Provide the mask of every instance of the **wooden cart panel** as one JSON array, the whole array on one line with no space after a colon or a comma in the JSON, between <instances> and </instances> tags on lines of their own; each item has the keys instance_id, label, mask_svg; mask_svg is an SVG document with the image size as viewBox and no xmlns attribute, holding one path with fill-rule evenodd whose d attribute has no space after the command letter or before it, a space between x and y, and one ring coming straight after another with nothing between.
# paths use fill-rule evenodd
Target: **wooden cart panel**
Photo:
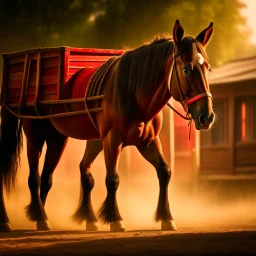
<instances>
[{"instance_id":1,"label":"wooden cart panel","mask_svg":"<svg viewBox=\"0 0 256 256\"><path fill-rule=\"evenodd\" d=\"M83 67L95 67L99 66L113 56L120 55L125 51L119 50L99 49L81 48L59 47L57 48L41 48L25 51L7 54L3 54L3 76L1 89L2 91L2 96L1 103L12 107L16 107L20 105L26 105L40 101L57 100L63 99L62 94L62 89L65 82L75 73Z\"/></svg>"}]
</instances>

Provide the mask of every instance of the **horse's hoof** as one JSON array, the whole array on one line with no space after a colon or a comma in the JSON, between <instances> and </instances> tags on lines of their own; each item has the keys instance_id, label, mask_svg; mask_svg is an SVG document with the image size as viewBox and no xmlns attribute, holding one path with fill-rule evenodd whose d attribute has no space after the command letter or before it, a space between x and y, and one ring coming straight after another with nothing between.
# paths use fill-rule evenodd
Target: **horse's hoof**
<instances>
[{"instance_id":1,"label":"horse's hoof","mask_svg":"<svg viewBox=\"0 0 256 256\"><path fill-rule=\"evenodd\" d=\"M51 228L49 223L48 220L44 220L42 221L38 221L37 224L37 231L51 231Z\"/></svg>"},{"instance_id":2,"label":"horse's hoof","mask_svg":"<svg viewBox=\"0 0 256 256\"><path fill-rule=\"evenodd\" d=\"M161 230L166 231L176 231L177 229L176 225L174 221L175 220L164 220L166 221L162 221L161 226Z\"/></svg>"},{"instance_id":3,"label":"horse's hoof","mask_svg":"<svg viewBox=\"0 0 256 256\"><path fill-rule=\"evenodd\" d=\"M97 222L87 222L86 225L86 231L99 231L99 227Z\"/></svg>"},{"instance_id":4,"label":"horse's hoof","mask_svg":"<svg viewBox=\"0 0 256 256\"><path fill-rule=\"evenodd\" d=\"M113 232L125 232L125 227L123 221L117 221L110 224L110 231Z\"/></svg>"},{"instance_id":5,"label":"horse's hoof","mask_svg":"<svg viewBox=\"0 0 256 256\"><path fill-rule=\"evenodd\" d=\"M9 223L3 222L5 223L0 223L0 232L8 232L12 231L12 230Z\"/></svg>"}]
</instances>

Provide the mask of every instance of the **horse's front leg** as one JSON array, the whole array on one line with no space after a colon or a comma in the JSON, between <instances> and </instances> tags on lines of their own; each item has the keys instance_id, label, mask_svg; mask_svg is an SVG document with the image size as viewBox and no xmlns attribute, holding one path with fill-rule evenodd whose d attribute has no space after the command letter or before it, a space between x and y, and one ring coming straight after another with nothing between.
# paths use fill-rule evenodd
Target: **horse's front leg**
<instances>
[{"instance_id":1,"label":"horse's front leg","mask_svg":"<svg viewBox=\"0 0 256 256\"><path fill-rule=\"evenodd\" d=\"M175 223L171 214L169 206L168 193L168 186L171 176L171 172L170 168L166 162L163 155L162 151L161 144L159 137L157 137L149 144L137 146L138 149L144 158L153 165L156 169L159 182L160 191L159 196L157 209L155 215L155 221L161 221L161 230L177 230Z\"/></svg>"},{"instance_id":2,"label":"horse's front leg","mask_svg":"<svg viewBox=\"0 0 256 256\"><path fill-rule=\"evenodd\" d=\"M104 223L110 224L110 231L119 232L125 232L125 227L122 221L122 218L119 212L116 196L116 194L119 184L119 176L117 172L117 165L122 147L122 143L120 138L115 132L111 130L106 137L102 140L104 152L105 162L106 167L107 171L106 180L107 194L106 198L101 207L99 211L99 219Z\"/></svg>"}]
</instances>

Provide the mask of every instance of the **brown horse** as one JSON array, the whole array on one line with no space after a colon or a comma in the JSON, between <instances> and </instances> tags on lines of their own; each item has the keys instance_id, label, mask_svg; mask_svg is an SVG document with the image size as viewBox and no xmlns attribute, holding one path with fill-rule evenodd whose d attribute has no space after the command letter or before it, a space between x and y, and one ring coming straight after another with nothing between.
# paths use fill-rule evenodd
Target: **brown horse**
<instances>
[{"instance_id":1,"label":"brown horse","mask_svg":"<svg viewBox=\"0 0 256 256\"><path fill-rule=\"evenodd\" d=\"M113 57L94 72L86 96L93 95L97 92L106 95L102 101L92 101L88 107L96 108L101 107L103 111L89 115L85 114L73 116L52 118L48 120L40 120L20 119L10 113L3 107L2 112L2 121L0 153L0 231L10 231L9 221L5 208L3 197L3 186L9 191L14 183L22 140L21 132L22 126L27 139L27 153L30 170L28 182L31 194L31 202L27 207L27 214L30 219L37 222L37 230L44 230L50 229L44 207L47 195L52 185L52 176L67 142L67 138L71 137L84 140L88 140L84 156L80 164L82 193L79 206L74 216L79 222L86 221L86 230L98 230L97 221L91 202L91 191L94 185L94 180L90 171L92 163L103 148L107 173L106 178L107 196L99 211L98 218L104 223L110 224L110 231L124 231L125 227L119 212L116 194L119 183L117 168L119 156L124 146L135 145L144 158L154 166L158 176L160 192L155 218L156 221L161 221L161 230L177 230L169 208L168 193L168 186L171 176L171 171L163 155L159 138L159 133L162 123L162 115L161 111L171 97L180 102L190 117L194 120L196 129L209 129L214 121L214 113L212 107L212 99L209 89L207 74L210 68L204 48L211 38L213 27L212 23L195 38L189 37L184 37L184 30L177 19L173 31L173 38L158 38L149 43L134 50L128 51L119 57ZM74 75L67 85L70 93L67 93L67 98L71 98L74 93L73 87L79 82L83 88L82 71ZM47 150L42 174L40 179L38 168L38 164L43 145L46 141ZM73 110L79 110L84 109L84 105L78 104L73 106Z\"/></svg>"}]
</instances>

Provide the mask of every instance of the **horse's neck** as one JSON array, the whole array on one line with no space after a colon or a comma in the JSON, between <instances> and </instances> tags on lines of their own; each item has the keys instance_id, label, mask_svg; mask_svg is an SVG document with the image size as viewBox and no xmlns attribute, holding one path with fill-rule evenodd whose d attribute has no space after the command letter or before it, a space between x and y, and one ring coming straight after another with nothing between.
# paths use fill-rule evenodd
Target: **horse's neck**
<instances>
[{"instance_id":1,"label":"horse's neck","mask_svg":"<svg viewBox=\"0 0 256 256\"><path fill-rule=\"evenodd\" d=\"M140 96L138 100L140 108L147 114L148 119L150 119L154 117L158 112L162 110L162 108L166 105L169 100L171 96L170 89L169 91L170 76L172 76L173 68L173 64L169 60L166 65L165 70L161 71L165 74L162 80L162 81L153 88L149 88L148 92Z\"/></svg>"},{"instance_id":2,"label":"horse's neck","mask_svg":"<svg viewBox=\"0 0 256 256\"><path fill-rule=\"evenodd\" d=\"M161 84L157 87L153 93L145 95L146 96L141 97L137 100L139 111L141 114L145 115L145 119L149 120L153 118L158 112L162 110L162 109L167 103L171 96L170 92L169 91L165 80L163 80Z\"/></svg>"}]
</instances>

